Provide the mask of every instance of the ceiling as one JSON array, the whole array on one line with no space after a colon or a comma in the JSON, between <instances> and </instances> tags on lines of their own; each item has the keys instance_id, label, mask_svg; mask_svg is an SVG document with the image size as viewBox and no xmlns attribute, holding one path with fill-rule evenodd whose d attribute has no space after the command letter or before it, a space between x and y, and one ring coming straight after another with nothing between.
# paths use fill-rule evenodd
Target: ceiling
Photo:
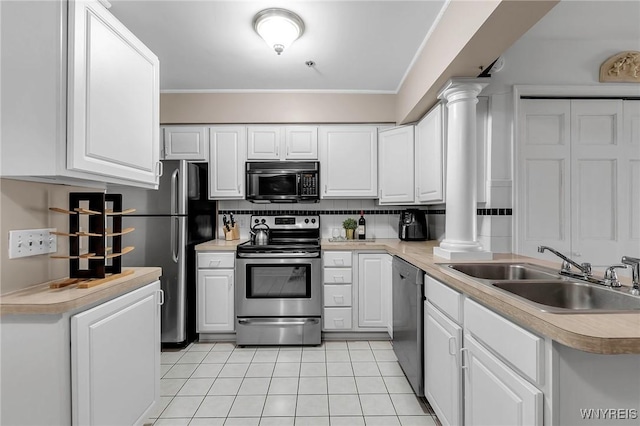
<instances>
[{"instance_id":1,"label":"ceiling","mask_svg":"<svg viewBox=\"0 0 640 426\"><path fill-rule=\"evenodd\" d=\"M443 7L446 0L410 1L222 1L112 0L111 11L160 58L160 86L162 91L177 91L308 90L392 93L396 92L429 30ZM255 14L268 7L282 7L297 13L303 20L306 28L302 37L278 57L253 30L252 21ZM317 64L311 68L304 64L310 59Z\"/></svg>"},{"instance_id":2,"label":"ceiling","mask_svg":"<svg viewBox=\"0 0 640 426\"><path fill-rule=\"evenodd\" d=\"M362 0L339 1L335 0L260 1L186 0L111 0L111 11L160 58L160 87L163 92L317 91L367 93L397 93L430 31L449 0L370 1ZM545 39L638 39L640 44L640 1L577 1L563 0L523 37ZM257 12L268 7L283 7L295 12L303 19L306 29L302 37L280 56L276 55L253 30L252 19ZM315 61L315 67L306 67L305 61Z\"/></svg>"}]
</instances>

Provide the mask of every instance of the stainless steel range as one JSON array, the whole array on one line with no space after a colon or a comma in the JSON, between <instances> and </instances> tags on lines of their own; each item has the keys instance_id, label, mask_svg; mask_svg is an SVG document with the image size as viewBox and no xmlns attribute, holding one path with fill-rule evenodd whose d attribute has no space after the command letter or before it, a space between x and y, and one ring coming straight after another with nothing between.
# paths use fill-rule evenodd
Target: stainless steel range
<instances>
[{"instance_id":1,"label":"stainless steel range","mask_svg":"<svg viewBox=\"0 0 640 426\"><path fill-rule=\"evenodd\" d=\"M268 229L268 241L263 238L241 244L237 247L236 278L236 336L238 345L319 345L321 341L322 285L321 274L320 221L319 215L297 216L251 216L252 228L259 229L262 237L264 229Z\"/></svg>"}]
</instances>

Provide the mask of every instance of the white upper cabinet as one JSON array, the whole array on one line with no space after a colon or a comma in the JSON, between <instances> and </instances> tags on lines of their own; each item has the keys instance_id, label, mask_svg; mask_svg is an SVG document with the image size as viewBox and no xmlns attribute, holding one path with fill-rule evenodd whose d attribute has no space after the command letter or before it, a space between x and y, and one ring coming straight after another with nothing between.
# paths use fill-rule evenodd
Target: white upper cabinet
<instances>
[{"instance_id":1,"label":"white upper cabinet","mask_svg":"<svg viewBox=\"0 0 640 426\"><path fill-rule=\"evenodd\" d=\"M291 160L317 160L318 156L318 129L314 126L288 126L284 128L285 142L285 158Z\"/></svg>"},{"instance_id":2,"label":"white upper cabinet","mask_svg":"<svg viewBox=\"0 0 640 426\"><path fill-rule=\"evenodd\" d=\"M273 126L251 126L247 128L248 147L247 152L247 160L277 160L280 158L281 128Z\"/></svg>"},{"instance_id":3,"label":"white upper cabinet","mask_svg":"<svg viewBox=\"0 0 640 426\"><path fill-rule=\"evenodd\" d=\"M162 159L171 160L186 160L203 161L207 160L206 140L208 133L208 129L203 126L165 126L163 129L163 152Z\"/></svg>"},{"instance_id":4,"label":"white upper cabinet","mask_svg":"<svg viewBox=\"0 0 640 426\"><path fill-rule=\"evenodd\" d=\"M379 162L379 204L393 204L412 203L414 199L414 192L417 193L414 183L414 126L404 126L380 131L378 144Z\"/></svg>"},{"instance_id":5,"label":"white upper cabinet","mask_svg":"<svg viewBox=\"0 0 640 426\"><path fill-rule=\"evenodd\" d=\"M321 198L374 198L378 197L377 174L377 126L320 126L319 131L319 155L321 163Z\"/></svg>"},{"instance_id":6,"label":"white upper cabinet","mask_svg":"<svg viewBox=\"0 0 640 426\"><path fill-rule=\"evenodd\" d=\"M284 127L276 126L248 126L247 131L248 139L247 160L316 160L318 156L317 127L313 126L288 126Z\"/></svg>"},{"instance_id":7,"label":"white upper cabinet","mask_svg":"<svg viewBox=\"0 0 640 426\"><path fill-rule=\"evenodd\" d=\"M242 126L215 126L209 128L209 199L244 199L245 185L245 175L244 164L246 157L246 129Z\"/></svg>"},{"instance_id":8,"label":"white upper cabinet","mask_svg":"<svg viewBox=\"0 0 640 426\"><path fill-rule=\"evenodd\" d=\"M70 169L110 176L151 184L157 183L159 152L159 59L97 1L83 2L69 2L69 27L68 112L67 165Z\"/></svg>"},{"instance_id":9,"label":"white upper cabinet","mask_svg":"<svg viewBox=\"0 0 640 426\"><path fill-rule=\"evenodd\" d=\"M56 179L61 181L84 181L120 183L146 187L156 187L161 169L159 161L159 63L157 57L97 1L71 2L9 2L2 6L2 38L21 41L3 46L2 71L3 81L2 176Z\"/></svg>"},{"instance_id":10,"label":"white upper cabinet","mask_svg":"<svg viewBox=\"0 0 640 426\"><path fill-rule=\"evenodd\" d=\"M445 156L444 145L444 127L443 108L442 104L437 104L432 110L428 112L416 126L415 131L415 198L418 203L433 203L444 202L445 198L444 185L444 160Z\"/></svg>"}]
</instances>

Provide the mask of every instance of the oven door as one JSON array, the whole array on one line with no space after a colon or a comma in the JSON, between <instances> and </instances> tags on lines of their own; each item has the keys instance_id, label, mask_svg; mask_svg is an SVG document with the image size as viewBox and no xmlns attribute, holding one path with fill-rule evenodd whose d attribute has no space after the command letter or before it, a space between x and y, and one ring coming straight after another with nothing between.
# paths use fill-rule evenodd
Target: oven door
<instances>
[{"instance_id":1,"label":"oven door","mask_svg":"<svg viewBox=\"0 0 640 426\"><path fill-rule=\"evenodd\" d=\"M236 283L236 308L238 317L297 317L320 316L322 308L321 281L320 258L238 258L236 265L237 278Z\"/></svg>"}]
</instances>

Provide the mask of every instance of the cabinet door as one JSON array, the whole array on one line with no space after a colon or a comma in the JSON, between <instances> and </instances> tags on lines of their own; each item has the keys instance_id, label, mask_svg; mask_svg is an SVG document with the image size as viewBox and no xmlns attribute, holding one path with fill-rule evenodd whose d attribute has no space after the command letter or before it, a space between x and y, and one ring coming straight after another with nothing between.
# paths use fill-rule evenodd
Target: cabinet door
<instances>
[{"instance_id":1,"label":"cabinet door","mask_svg":"<svg viewBox=\"0 0 640 426\"><path fill-rule=\"evenodd\" d=\"M246 157L246 131L244 127L238 126L218 126L209 128L209 199L242 199L244 196L244 187L245 183L244 174L244 165Z\"/></svg>"},{"instance_id":2,"label":"cabinet door","mask_svg":"<svg viewBox=\"0 0 640 426\"><path fill-rule=\"evenodd\" d=\"M517 147L518 164L515 169L517 176L517 195L515 208L517 224L515 245L517 253L534 257L540 257L537 251L538 245L547 245L565 253L569 253L571 241L570 214L571 210L570 175L570 100L521 100L520 105L519 131L520 141Z\"/></svg>"},{"instance_id":3,"label":"cabinet door","mask_svg":"<svg viewBox=\"0 0 640 426\"><path fill-rule=\"evenodd\" d=\"M414 194L417 190L414 184L414 126L404 126L382 131L378 134L379 171L378 169L379 199L380 204L389 204L410 203L414 202Z\"/></svg>"},{"instance_id":4,"label":"cabinet door","mask_svg":"<svg viewBox=\"0 0 640 426\"><path fill-rule=\"evenodd\" d=\"M73 425L101 424L122 425L143 424L147 419L150 411L159 399L160 357L160 308L161 298L160 281L151 284L71 317L72 397Z\"/></svg>"},{"instance_id":5,"label":"cabinet door","mask_svg":"<svg viewBox=\"0 0 640 426\"><path fill-rule=\"evenodd\" d=\"M443 120L443 109L442 104L438 104L418 123L415 129L415 153L416 201L422 203L444 202L444 143Z\"/></svg>"},{"instance_id":6,"label":"cabinet door","mask_svg":"<svg viewBox=\"0 0 640 426\"><path fill-rule=\"evenodd\" d=\"M163 128L163 159L170 160L206 160L206 155L205 144L207 132L207 128L190 126L186 127L176 127L172 126Z\"/></svg>"},{"instance_id":7,"label":"cabinet door","mask_svg":"<svg viewBox=\"0 0 640 426\"><path fill-rule=\"evenodd\" d=\"M623 105L621 100L572 100L571 105L571 250L570 257L579 262L587 261L596 266L605 267L619 262L622 255L621 249L623 237L619 232L621 222L633 220L627 213L621 215L619 210L620 202L623 198L637 198L638 193L631 197L631 192L620 191L630 177L627 172L628 152L623 143Z\"/></svg>"},{"instance_id":8,"label":"cabinet door","mask_svg":"<svg viewBox=\"0 0 640 426\"><path fill-rule=\"evenodd\" d=\"M543 425L543 393L521 377L490 353L471 335L464 333L465 371L465 397L464 424L469 426L478 425L514 426L525 425Z\"/></svg>"},{"instance_id":9,"label":"cabinet door","mask_svg":"<svg viewBox=\"0 0 640 426\"><path fill-rule=\"evenodd\" d=\"M624 159L621 164L618 193L621 194L619 207L620 218L640 218L640 100L624 100L623 105L624 122L623 131L622 155ZM623 254L633 253L640 254L638 250L640 246L640 221L621 219L619 232L622 239L621 250ZM637 194L634 196L626 196L622 194Z\"/></svg>"},{"instance_id":10,"label":"cabinet door","mask_svg":"<svg viewBox=\"0 0 640 426\"><path fill-rule=\"evenodd\" d=\"M248 160L276 160L280 158L281 132L281 128L276 126L248 126L247 131L248 144L247 157Z\"/></svg>"},{"instance_id":11,"label":"cabinet door","mask_svg":"<svg viewBox=\"0 0 640 426\"><path fill-rule=\"evenodd\" d=\"M69 2L69 45L67 134L67 168L146 184L157 184L160 172L159 157L159 59L97 1Z\"/></svg>"},{"instance_id":12,"label":"cabinet door","mask_svg":"<svg viewBox=\"0 0 640 426\"><path fill-rule=\"evenodd\" d=\"M378 197L377 188L377 128L372 126L327 126L319 128L319 137L321 169L322 198L374 198Z\"/></svg>"},{"instance_id":13,"label":"cabinet door","mask_svg":"<svg viewBox=\"0 0 640 426\"><path fill-rule=\"evenodd\" d=\"M285 145L286 151L285 155L287 160L317 160L318 156L318 131L316 126L289 126L285 128Z\"/></svg>"},{"instance_id":14,"label":"cabinet door","mask_svg":"<svg viewBox=\"0 0 640 426\"><path fill-rule=\"evenodd\" d=\"M358 327L373 327L386 329L388 325L387 316L388 314L387 299L391 282L391 274L388 270L388 262L385 261L387 254L359 254L358 257Z\"/></svg>"},{"instance_id":15,"label":"cabinet door","mask_svg":"<svg viewBox=\"0 0 640 426\"><path fill-rule=\"evenodd\" d=\"M449 319L429 302L424 302L425 308L425 337L424 341L425 371L425 395L436 413L442 425L462 425L462 409L463 405L461 364L460 363L460 352L462 340L462 328Z\"/></svg>"},{"instance_id":16,"label":"cabinet door","mask_svg":"<svg viewBox=\"0 0 640 426\"><path fill-rule=\"evenodd\" d=\"M198 277L197 302L197 332L201 333L210 332L233 331L235 319L234 302L234 270L198 270Z\"/></svg>"}]
</instances>

